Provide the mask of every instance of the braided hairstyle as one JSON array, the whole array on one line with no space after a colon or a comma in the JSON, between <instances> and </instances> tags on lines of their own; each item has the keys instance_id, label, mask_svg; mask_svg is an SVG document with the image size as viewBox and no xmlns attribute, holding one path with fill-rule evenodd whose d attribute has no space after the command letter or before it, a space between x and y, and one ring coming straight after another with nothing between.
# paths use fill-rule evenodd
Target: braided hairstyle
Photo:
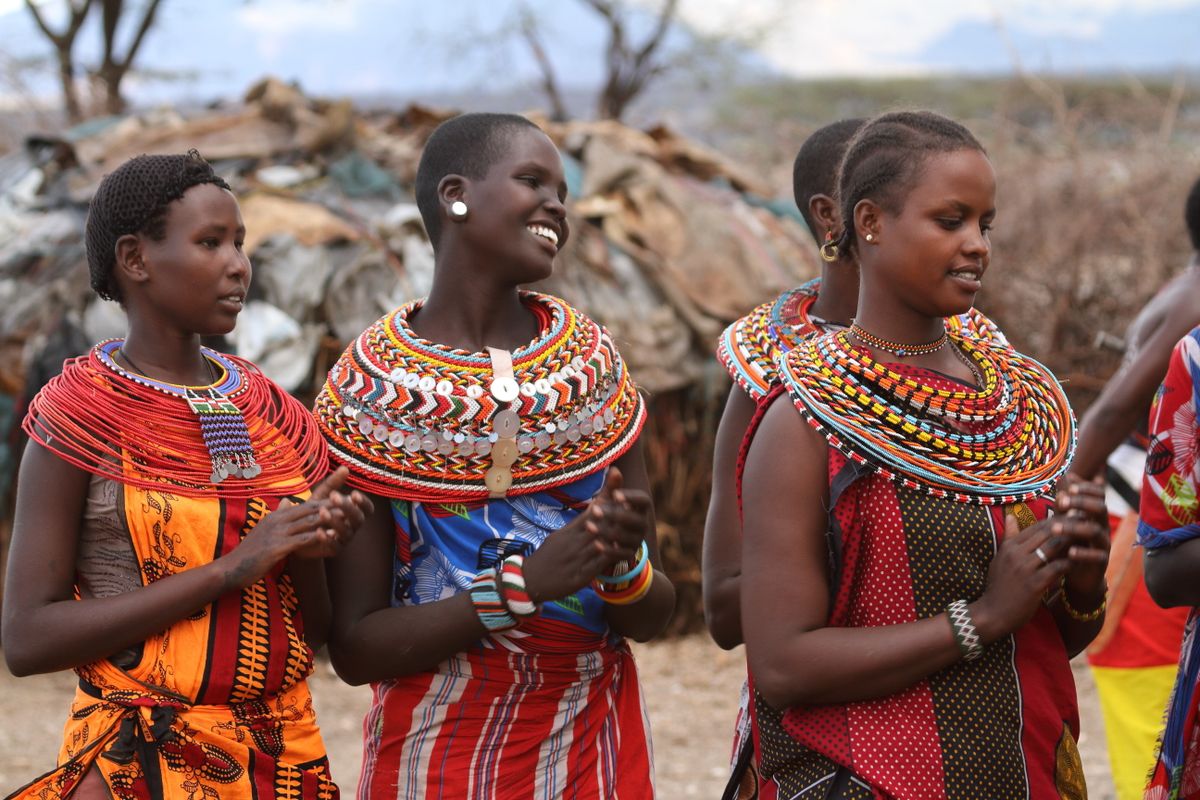
<instances>
[{"instance_id":1,"label":"braided hairstyle","mask_svg":"<svg viewBox=\"0 0 1200 800\"><path fill-rule=\"evenodd\" d=\"M818 221L812 217L808 202L814 195L823 194L832 197L836 195L838 167L852 138L867 121L861 117L836 121L813 132L800 147L793 164L793 192L796 204L811 234L819 246L823 244L817 233Z\"/></svg>"},{"instance_id":2,"label":"braided hairstyle","mask_svg":"<svg viewBox=\"0 0 1200 800\"><path fill-rule=\"evenodd\" d=\"M867 122L850 142L840 165L838 179L838 199L844 228L836 243L840 252L858 248L853 210L861 200L870 199L890 214L900 214L906 198L932 156L968 149L987 154L983 147L969 130L957 122L931 111L901 111L882 114Z\"/></svg>"},{"instance_id":3,"label":"braided hairstyle","mask_svg":"<svg viewBox=\"0 0 1200 800\"><path fill-rule=\"evenodd\" d=\"M231 186L215 174L210 164L194 149L183 155L143 155L132 158L104 177L91 200L85 228L85 239L91 286L101 298L121 302L122 298L115 276L117 241L124 235L141 234L161 242L165 235L167 214L171 203L181 198L188 189L201 184L212 184L229 191Z\"/></svg>"},{"instance_id":4,"label":"braided hairstyle","mask_svg":"<svg viewBox=\"0 0 1200 800\"><path fill-rule=\"evenodd\" d=\"M1198 179L1191 188L1187 197L1185 207L1185 220L1191 242L1195 250L1200 250L1200 179Z\"/></svg>"},{"instance_id":5,"label":"braided hairstyle","mask_svg":"<svg viewBox=\"0 0 1200 800\"><path fill-rule=\"evenodd\" d=\"M523 129L541 130L535 123L520 115L496 113L468 113L451 118L437 127L426 142L418 166L415 187L417 205L431 243L436 247L440 239L441 221L439 210L438 185L445 176L453 174L476 180L484 179L492 166L504 156L512 134Z\"/></svg>"}]
</instances>

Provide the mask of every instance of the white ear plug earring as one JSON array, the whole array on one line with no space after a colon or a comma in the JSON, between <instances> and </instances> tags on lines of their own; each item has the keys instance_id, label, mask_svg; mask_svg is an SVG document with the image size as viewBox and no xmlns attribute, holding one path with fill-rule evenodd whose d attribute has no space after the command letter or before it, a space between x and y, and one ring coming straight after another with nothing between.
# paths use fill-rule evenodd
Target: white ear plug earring
<instances>
[{"instance_id":1,"label":"white ear plug earring","mask_svg":"<svg viewBox=\"0 0 1200 800\"><path fill-rule=\"evenodd\" d=\"M464 201L459 200L451 203L449 210L450 215L457 219L462 220L466 218L468 214L468 208Z\"/></svg>"},{"instance_id":2,"label":"white ear plug earring","mask_svg":"<svg viewBox=\"0 0 1200 800\"><path fill-rule=\"evenodd\" d=\"M869 243L874 241L874 235L870 233L867 233L864 238Z\"/></svg>"}]
</instances>

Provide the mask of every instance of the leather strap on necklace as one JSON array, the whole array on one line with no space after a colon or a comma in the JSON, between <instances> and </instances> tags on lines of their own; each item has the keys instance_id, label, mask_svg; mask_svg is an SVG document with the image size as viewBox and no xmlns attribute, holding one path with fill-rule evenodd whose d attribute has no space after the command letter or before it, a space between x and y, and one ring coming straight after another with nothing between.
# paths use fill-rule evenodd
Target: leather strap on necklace
<instances>
[{"instance_id":1,"label":"leather strap on necklace","mask_svg":"<svg viewBox=\"0 0 1200 800\"><path fill-rule=\"evenodd\" d=\"M493 373L491 389L493 396L500 400L502 395L508 399L503 401L507 407L497 412L492 421L493 434L497 437L490 451L492 465L485 474L484 481L492 498L501 498L505 496L513 481L511 468L518 456L516 436L520 429L520 419L509 403L517 396L517 385L515 379L511 352L503 349L487 347ZM507 391L511 386L511 393Z\"/></svg>"},{"instance_id":2,"label":"leather strap on necklace","mask_svg":"<svg viewBox=\"0 0 1200 800\"><path fill-rule=\"evenodd\" d=\"M887 340L870 333L857 324L857 322L852 322L850 332L862 343L872 348L886 352L899 357L930 354L936 352L945 346L948 341L948 336L944 330L940 337L930 342L915 344L908 344Z\"/></svg>"}]
</instances>

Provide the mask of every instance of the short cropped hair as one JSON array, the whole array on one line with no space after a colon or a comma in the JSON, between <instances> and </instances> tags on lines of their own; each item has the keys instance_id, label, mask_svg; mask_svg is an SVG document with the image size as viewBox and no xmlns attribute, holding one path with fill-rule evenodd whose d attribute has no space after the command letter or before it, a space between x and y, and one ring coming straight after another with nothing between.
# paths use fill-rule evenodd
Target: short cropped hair
<instances>
[{"instance_id":1,"label":"short cropped hair","mask_svg":"<svg viewBox=\"0 0 1200 800\"><path fill-rule=\"evenodd\" d=\"M469 113L450 118L437 127L426 142L418 166L415 188L417 205L431 243L436 247L439 241L441 229L438 194L438 185L446 175L456 174L475 180L484 178L493 165L503 157L512 134L521 129L542 130L527 118L513 114L489 113Z\"/></svg>"},{"instance_id":2,"label":"short cropped hair","mask_svg":"<svg viewBox=\"0 0 1200 800\"><path fill-rule=\"evenodd\" d=\"M813 132L800 147L793 164L793 191L796 204L808 228L818 245L822 244L817 233L818 223L811 215L809 201L814 195L823 194L832 198L836 196L838 168L850 141L854 135L867 121L863 117L836 121Z\"/></svg>"},{"instance_id":3,"label":"short cropped hair","mask_svg":"<svg viewBox=\"0 0 1200 800\"><path fill-rule=\"evenodd\" d=\"M214 173L211 165L194 149L183 155L143 155L132 158L103 178L91 200L85 227L86 250L92 289L103 299L121 301L120 289L115 277L116 243L121 237L131 234L143 234L155 241L163 240L169 204L182 197L188 189L201 184L213 184L229 191L229 185Z\"/></svg>"}]
</instances>

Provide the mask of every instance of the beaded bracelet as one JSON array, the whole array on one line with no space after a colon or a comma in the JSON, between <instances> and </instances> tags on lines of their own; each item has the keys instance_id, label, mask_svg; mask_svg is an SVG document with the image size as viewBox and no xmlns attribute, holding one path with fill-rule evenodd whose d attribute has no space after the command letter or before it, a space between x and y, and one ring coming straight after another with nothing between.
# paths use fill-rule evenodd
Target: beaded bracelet
<instances>
[{"instance_id":1,"label":"beaded bracelet","mask_svg":"<svg viewBox=\"0 0 1200 800\"><path fill-rule=\"evenodd\" d=\"M596 580L602 583L612 586L631 582L641 574L649 562L648 553L648 546L645 540L643 540L640 547L635 564L632 569L622 574L616 575L609 575L601 574L596 576Z\"/></svg>"},{"instance_id":2,"label":"beaded bracelet","mask_svg":"<svg viewBox=\"0 0 1200 800\"><path fill-rule=\"evenodd\" d=\"M469 590L474 609L480 620L490 633L502 631L516 627L518 623L506 606L499 592L499 568L494 567L480 571L475 577Z\"/></svg>"},{"instance_id":3,"label":"beaded bracelet","mask_svg":"<svg viewBox=\"0 0 1200 800\"><path fill-rule=\"evenodd\" d=\"M947 612L957 645L962 653L964 660L972 661L980 657L984 651L984 647L968 610L967 601L961 599L951 603L947 608Z\"/></svg>"},{"instance_id":4,"label":"beaded bracelet","mask_svg":"<svg viewBox=\"0 0 1200 800\"><path fill-rule=\"evenodd\" d=\"M654 571L649 559L645 559L645 570L626 588L618 590L608 587L596 580L592 581L592 587L604 602L613 605L626 605L634 603L642 599L648 592L653 581Z\"/></svg>"},{"instance_id":5,"label":"beaded bracelet","mask_svg":"<svg viewBox=\"0 0 1200 800\"><path fill-rule=\"evenodd\" d=\"M520 555L511 555L502 562L499 568L498 582L503 602L509 613L519 620L535 615L541 610L541 605L533 602L527 591L523 571L523 565L524 557Z\"/></svg>"},{"instance_id":6,"label":"beaded bracelet","mask_svg":"<svg viewBox=\"0 0 1200 800\"><path fill-rule=\"evenodd\" d=\"M1060 578L1059 593L1063 609L1071 619L1081 622L1091 622L1096 620L1106 611L1107 603L1107 589L1099 605L1094 610L1087 612L1081 612L1073 608L1068 601L1067 596L1066 576L1064 575Z\"/></svg>"}]
</instances>

